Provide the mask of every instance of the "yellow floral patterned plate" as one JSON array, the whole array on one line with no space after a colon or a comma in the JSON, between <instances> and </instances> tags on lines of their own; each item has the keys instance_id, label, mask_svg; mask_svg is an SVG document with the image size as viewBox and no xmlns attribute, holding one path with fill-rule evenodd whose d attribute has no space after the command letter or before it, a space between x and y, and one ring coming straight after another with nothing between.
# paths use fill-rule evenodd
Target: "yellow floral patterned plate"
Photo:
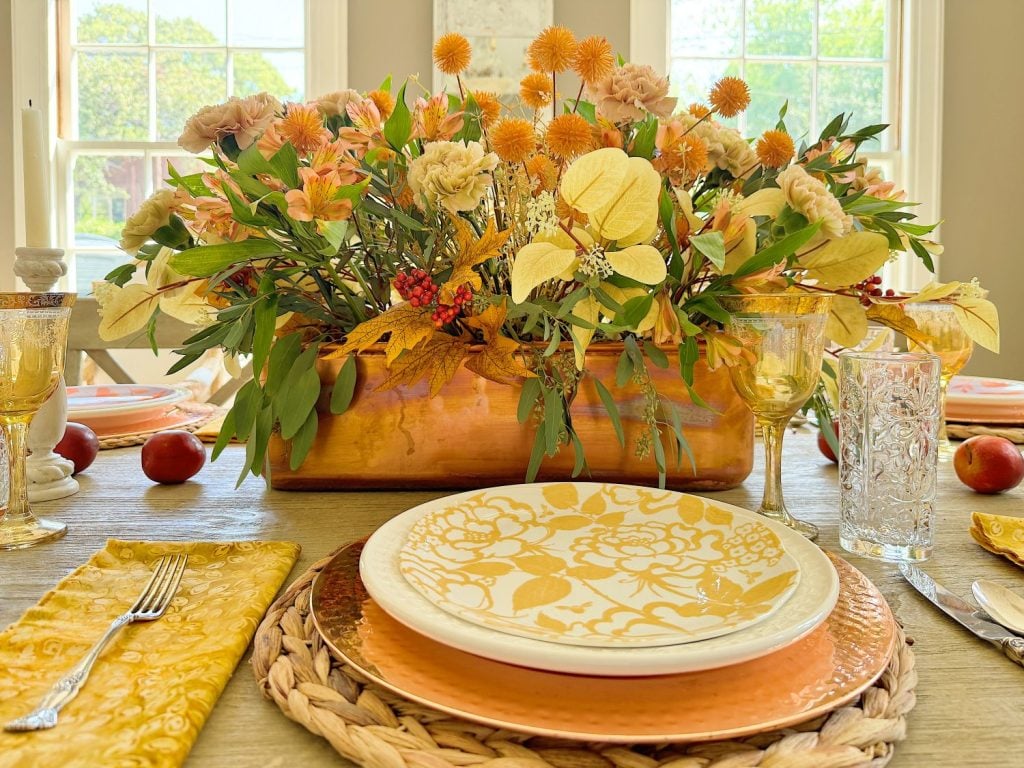
<instances>
[{"instance_id":1,"label":"yellow floral patterned plate","mask_svg":"<svg viewBox=\"0 0 1024 768\"><path fill-rule=\"evenodd\" d=\"M399 553L399 568L410 585L436 606L466 621L506 634L570 645L635 648L689 643L728 634L763 621L787 601L797 587L801 569L769 525L756 515L722 507L700 497L641 487L592 483L551 483L503 487L466 493L427 503Z\"/></svg>"},{"instance_id":2,"label":"yellow floral patterned plate","mask_svg":"<svg viewBox=\"0 0 1024 768\"><path fill-rule=\"evenodd\" d=\"M1018 565L1024 567L1024 519L1012 517L975 512L972 515L971 535L982 547L995 554L1001 555Z\"/></svg>"}]
</instances>

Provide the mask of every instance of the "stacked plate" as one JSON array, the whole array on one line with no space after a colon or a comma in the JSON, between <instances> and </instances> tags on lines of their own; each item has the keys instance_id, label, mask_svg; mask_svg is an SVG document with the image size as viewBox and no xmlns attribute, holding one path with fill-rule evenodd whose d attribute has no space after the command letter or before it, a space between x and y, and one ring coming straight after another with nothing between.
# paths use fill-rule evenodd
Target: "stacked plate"
<instances>
[{"instance_id":1,"label":"stacked plate","mask_svg":"<svg viewBox=\"0 0 1024 768\"><path fill-rule=\"evenodd\" d=\"M202 417L180 407L191 395L187 389L161 386L130 384L113 384L90 386L71 386L67 387L68 399L68 420L88 425L102 440L183 427L198 422Z\"/></svg>"},{"instance_id":2,"label":"stacked plate","mask_svg":"<svg viewBox=\"0 0 1024 768\"><path fill-rule=\"evenodd\" d=\"M1003 379L969 376L954 376L951 381L948 390L946 405L946 416L948 421L960 423L999 426L1009 426L1024 425L1024 382Z\"/></svg>"},{"instance_id":3,"label":"stacked plate","mask_svg":"<svg viewBox=\"0 0 1024 768\"><path fill-rule=\"evenodd\" d=\"M875 587L845 561L830 558L794 531L745 510L700 497L641 487L592 483L551 483L502 487L464 493L420 505L386 523L365 543L346 548L322 571L312 589L312 613L323 638L352 665L384 687L414 701L479 722L524 732L587 740L633 742L688 741L735 737L804 721L852 700L882 673L891 656L895 634L891 612Z\"/></svg>"}]
</instances>

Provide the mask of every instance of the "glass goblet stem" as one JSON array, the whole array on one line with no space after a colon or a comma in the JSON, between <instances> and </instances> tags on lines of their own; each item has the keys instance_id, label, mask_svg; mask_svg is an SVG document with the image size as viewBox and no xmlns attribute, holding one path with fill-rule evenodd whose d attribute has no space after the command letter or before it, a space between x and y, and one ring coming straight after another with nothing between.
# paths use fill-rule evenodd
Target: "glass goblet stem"
<instances>
[{"instance_id":1,"label":"glass goblet stem","mask_svg":"<svg viewBox=\"0 0 1024 768\"><path fill-rule=\"evenodd\" d=\"M789 418L779 420L758 418L761 427L766 456L765 471L765 481L763 497L758 513L783 524L797 531L810 540L814 540L819 535L816 525L794 518L788 511L784 502L782 490L782 447L784 434Z\"/></svg>"},{"instance_id":2,"label":"glass goblet stem","mask_svg":"<svg viewBox=\"0 0 1024 768\"><path fill-rule=\"evenodd\" d=\"M28 502L26 465L27 433L33 414L0 414L0 433L6 443L8 466L8 498L0 501L0 550L21 548L63 536L66 532L66 524L39 520L33 515Z\"/></svg>"},{"instance_id":3,"label":"glass goblet stem","mask_svg":"<svg viewBox=\"0 0 1024 768\"><path fill-rule=\"evenodd\" d=\"M939 405L939 426L937 442L938 450L938 460L942 462L951 460L955 452L953 447L948 438L946 422L946 400L948 387L951 380L951 376L940 376Z\"/></svg>"}]
</instances>

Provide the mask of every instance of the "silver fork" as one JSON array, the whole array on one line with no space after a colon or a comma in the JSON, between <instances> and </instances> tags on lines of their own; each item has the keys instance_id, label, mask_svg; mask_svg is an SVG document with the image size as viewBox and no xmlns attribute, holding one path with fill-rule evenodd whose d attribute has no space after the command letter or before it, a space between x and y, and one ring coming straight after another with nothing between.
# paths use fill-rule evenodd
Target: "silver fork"
<instances>
[{"instance_id":1,"label":"silver fork","mask_svg":"<svg viewBox=\"0 0 1024 768\"><path fill-rule=\"evenodd\" d=\"M136 601L127 612L117 617L99 640L80 661L51 688L32 712L5 725L3 730L16 732L49 729L56 725L60 709L75 698L84 685L94 664L111 638L123 627L131 623L159 619L165 612L178 588L189 557L185 553L172 556L164 556L157 561L151 578Z\"/></svg>"}]
</instances>

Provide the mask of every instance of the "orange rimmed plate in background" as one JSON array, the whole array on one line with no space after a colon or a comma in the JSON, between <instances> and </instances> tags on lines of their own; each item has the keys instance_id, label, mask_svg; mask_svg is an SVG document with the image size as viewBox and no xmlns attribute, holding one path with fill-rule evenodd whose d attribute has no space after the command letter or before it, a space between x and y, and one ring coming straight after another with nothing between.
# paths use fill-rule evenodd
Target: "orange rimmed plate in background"
<instances>
[{"instance_id":1,"label":"orange rimmed plate in background","mask_svg":"<svg viewBox=\"0 0 1024 768\"><path fill-rule=\"evenodd\" d=\"M428 639L394 620L368 598L359 576L360 542L344 549L322 570L311 591L311 611L319 631L335 651L375 682L401 696L447 713L496 727L553 737L626 743L703 741L744 736L803 722L849 702L875 681L885 668L892 653L896 627L891 613L879 590L850 564L833 556L841 583L838 603L826 621L809 635L778 651L755 660L707 671L637 678L614 678L546 672L484 659Z\"/></svg>"},{"instance_id":2,"label":"orange rimmed plate in background","mask_svg":"<svg viewBox=\"0 0 1024 768\"><path fill-rule=\"evenodd\" d=\"M191 395L187 389L152 385L127 384L68 386L68 420L84 424L92 429L101 437L139 431L138 424L157 421L168 415L176 404L188 399Z\"/></svg>"}]
</instances>

